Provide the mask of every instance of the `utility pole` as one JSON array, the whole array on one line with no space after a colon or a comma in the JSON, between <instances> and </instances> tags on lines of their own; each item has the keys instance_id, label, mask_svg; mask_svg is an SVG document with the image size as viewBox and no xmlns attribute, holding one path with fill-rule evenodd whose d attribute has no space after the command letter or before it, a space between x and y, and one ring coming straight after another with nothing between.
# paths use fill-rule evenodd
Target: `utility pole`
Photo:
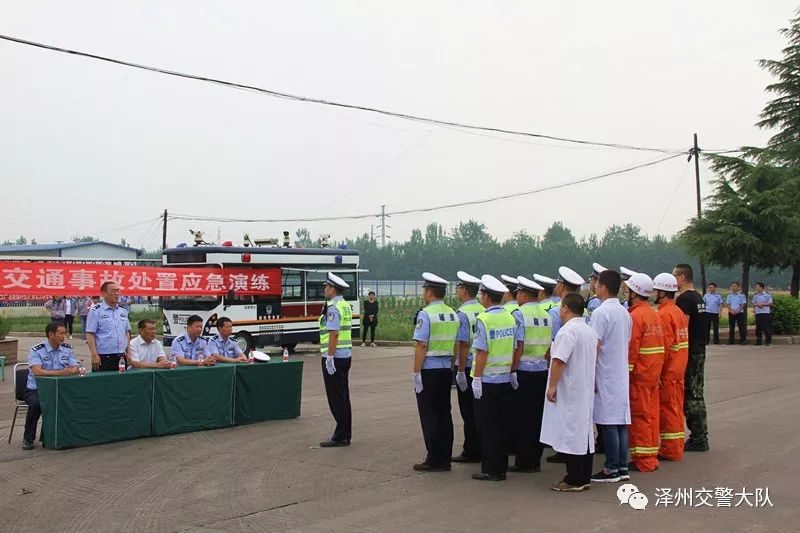
<instances>
[{"instance_id":1,"label":"utility pole","mask_svg":"<svg viewBox=\"0 0 800 533\"><path fill-rule=\"evenodd\" d=\"M163 215L163 220L162 243L162 252L167 246L167 226L168 214L167 209L165 209Z\"/></svg>"},{"instance_id":2,"label":"utility pole","mask_svg":"<svg viewBox=\"0 0 800 533\"><path fill-rule=\"evenodd\" d=\"M374 240L374 224L371 224L370 235L370 242L373 242Z\"/></svg>"},{"instance_id":3,"label":"utility pole","mask_svg":"<svg viewBox=\"0 0 800 533\"><path fill-rule=\"evenodd\" d=\"M385 246L386 239L387 237L386 232L386 228L391 226L386 225L386 219L389 215L385 215L385 204L381 206L381 213L380 217L381 221L380 226L381 224L381 247Z\"/></svg>"},{"instance_id":4,"label":"utility pole","mask_svg":"<svg viewBox=\"0 0 800 533\"><path fill-rule=\"evenodd\" d=\"M689 160L691 160L694 156L696 194L696 198L697 216L699 220L702 216L701 196L700 185L700 169L699 162L700 150L698 146L698 137L696 133L693 134L693 147L690 151ZM706 279L704 262L702 258L699 258L700 262L700 269L702 288L702 292L704 293L706 289Z\"/></svg>"}]
</instances>

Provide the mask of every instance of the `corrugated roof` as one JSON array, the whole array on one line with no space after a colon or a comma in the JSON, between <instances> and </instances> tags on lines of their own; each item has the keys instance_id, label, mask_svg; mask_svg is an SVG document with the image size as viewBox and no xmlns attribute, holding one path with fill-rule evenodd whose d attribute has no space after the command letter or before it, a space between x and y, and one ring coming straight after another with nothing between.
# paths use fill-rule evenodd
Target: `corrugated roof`
<instances>
[{"instance_id":1,"label":"corrugated roof","mask_svg":"<svg viewBox=\"0 0 800 533\"><path fill-rule=\"evenodd\" d=\"M22 245L0 246L0 255L4 252L27 252L31 253L40 252L61 250L82 247L91 246L100 244L112 247L136 252L137 256L141 255L143 251L139 249L108 242L104 241L96 241L94 242L70 243L36 244L32 245Z\"/></svg>"}]
</instances>

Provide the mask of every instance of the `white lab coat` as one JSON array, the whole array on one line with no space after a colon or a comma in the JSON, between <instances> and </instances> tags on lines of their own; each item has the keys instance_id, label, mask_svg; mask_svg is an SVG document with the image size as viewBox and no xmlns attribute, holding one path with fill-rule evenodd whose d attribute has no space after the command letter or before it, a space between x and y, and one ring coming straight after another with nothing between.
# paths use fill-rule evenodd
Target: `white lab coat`
<instances>
[{"instance_id":1,"label":"white lab coat","mask_svg":"<svg viewBox=\"0 0 800 533\"><path fill-rule=\"evenodd\" d=\"M632 323L629 311L622 306L616 298L608 298L592 314L591 325L600 342L600 352L596 368L594 404L593 418L595 423L603 425L626 425L631 423L629 397L628 349L631 335Z\"/></svg>"},{"instance_id":2,"label":"white lab coat","mask_svg":"<svg viewBox=\"0 0 800 533\"><path fill-rule=\"evenodd\" d=\"M555 451L575 455L582 455L594 452L594 438L592 417L597 346L597 336L582 316L570 320L561 327L551 347L551 358L563 361L566 365L557 384L555 402L544 399L544 410L540 440L544 443L551 445Z\"/></svg>"}]
</instances>

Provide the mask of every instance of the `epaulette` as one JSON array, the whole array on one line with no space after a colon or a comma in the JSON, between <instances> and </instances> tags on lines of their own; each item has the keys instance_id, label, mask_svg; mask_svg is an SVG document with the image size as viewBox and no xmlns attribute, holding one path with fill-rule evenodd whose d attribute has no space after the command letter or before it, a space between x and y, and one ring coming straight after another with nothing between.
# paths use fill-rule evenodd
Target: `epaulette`
<instances>
[{"instance_id":1,"label":"epaulette","mask_svg":"<svg viewBox=\"0 0 800 533\"><path fill-rule=\"evenodd\" d=\"M67 348L72 349L72 345L68 343L62 343L61 346Z\"/></svg>"},{"instance_id":2,"label":"epaulette","mask_svg":"<svg viewBox=\"0 0 800 533\"><path fill-rule=\"evenodd\" d=\"M101 305L100 303L96 303L98 304L94 304L92 307L93 310L99 309Z\"/></svg>"},{"instance_id":3,"label":"epaulette","mask_svg":"<svg viewBox=\"0 0 800 533\"><path fill-rule=\"evenodd\" d=\"M33 346L32 350L35 351L41 349L45 347L45 343L43 342L34 346Z\"/></svg>"},{"instance_id":4,"label":"epaulette","mask_svg":"<svg viewBox=\"0 0 800 533\"><path fill-rule=\"evenodd\" d=\"M215 340L219 339L219 334L216 334L212 336L209 340Z\"/></svg>"}]
</instances>

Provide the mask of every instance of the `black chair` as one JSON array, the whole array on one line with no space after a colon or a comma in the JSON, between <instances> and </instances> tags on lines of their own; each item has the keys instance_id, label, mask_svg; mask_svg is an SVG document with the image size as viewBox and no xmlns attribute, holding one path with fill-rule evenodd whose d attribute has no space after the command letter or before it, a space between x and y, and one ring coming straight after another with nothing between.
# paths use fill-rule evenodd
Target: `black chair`
<instances>
[{"instance_id":1,"label":"black chair","mask_svg":"<svg viewBox=\"0 0 800 533\"><path fill-rule=\"evenodd\" d=\"M19 410L28 411L28 406L24 401L24 394L26 389L29 363L18 363L14 365L14 371L13 375L14 379L14 389L15 393L14 402L15 407L14 414L7 442L10 443Z\"/></svg>"}]
</instances>

